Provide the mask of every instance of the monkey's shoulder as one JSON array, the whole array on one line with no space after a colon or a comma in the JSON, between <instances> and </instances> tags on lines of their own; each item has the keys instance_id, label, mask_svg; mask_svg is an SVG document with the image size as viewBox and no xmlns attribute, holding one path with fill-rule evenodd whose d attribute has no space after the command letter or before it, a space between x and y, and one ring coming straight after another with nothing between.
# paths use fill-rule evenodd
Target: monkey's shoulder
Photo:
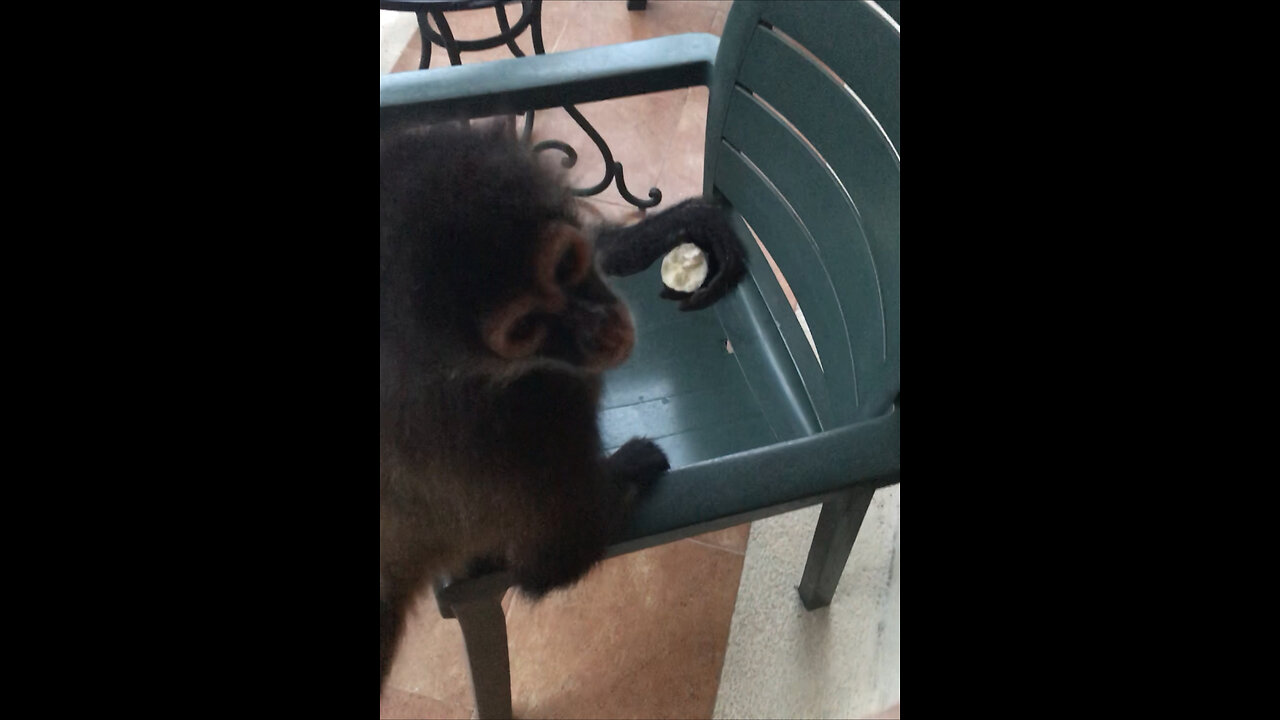
<instances>
[{"instance_id":1,"label":"monkey's shoulder","mask_svg":"<svg viewBox=\"0 0 1280 720\"><path fill-rule=\"evenodd\" d=\"M510 419L538 419L557 418L563 421L590 418L594 419L600 388L599 376L566 363L550 360L538 360L513 371L493 378L489 387L493 395L493 409Z\"/></svg>"}]
</instances>

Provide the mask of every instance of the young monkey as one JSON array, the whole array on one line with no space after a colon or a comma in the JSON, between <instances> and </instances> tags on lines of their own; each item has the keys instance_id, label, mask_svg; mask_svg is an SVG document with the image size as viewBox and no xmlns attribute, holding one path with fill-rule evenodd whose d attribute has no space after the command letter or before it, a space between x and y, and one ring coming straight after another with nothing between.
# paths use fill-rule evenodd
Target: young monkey
<instances>
[{"instance_id":1,"label":"young monkey","mask_svg":"<svg viewBox=\"0 0 1280 720\"><path fill-rule=\"evenodd\" d=\"M697 293L680 295L683 310L704 307L725 294L744 274L741 250L718 209L694 200L633 227L601 234L602 243L617 252L600 252L574 219L571 191L500 127L482 132L450 125L384 130L380 139L380 689L396 646L407 605L435 576L459 573L478 558L505 566L523 592L534 597L577 580L599 559L620 528L631 500L669 467L665 454L651 441L635 437L606 459L596 424L601 372L626 361L635 339L629 310L602 280L596 262L614 274L638 273L691 233L721 258L716 272Z\"/></svg>"}]
</instances>

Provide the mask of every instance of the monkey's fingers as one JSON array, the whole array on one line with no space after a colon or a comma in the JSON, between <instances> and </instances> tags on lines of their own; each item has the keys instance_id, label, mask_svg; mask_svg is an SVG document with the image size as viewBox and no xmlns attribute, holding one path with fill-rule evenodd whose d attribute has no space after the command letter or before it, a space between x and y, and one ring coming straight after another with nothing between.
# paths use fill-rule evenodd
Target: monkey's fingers
<instances>
[{"instance_id":1,"label":"monkey's fingers","mask_svg":"<svg viewBox=\"0 0 1280 720\"><path fill-rule=\"evenodd\" d=\"M679 305L680 311L694 311L704 309L715 303L727 294L733 288L721 283L706 285L694 293Z\"/></svg>"},{"instance_id":2,"label":"monkey's fingers","mask_svg":"<svg viewBox=\"0 0 1280 720\"><path fill-rule=\"evenodd\" d=\"M732 291L746 275L746 266L739 247L734 239L735 248L722 256L724 262L713 276L701 287L683 300L678 308L682 311L696 311L710 306Z\"/></svg>"},{"instance_id":3,"label":"monkey's fingers","mask_svg":"<svg viewBox=\"0 0 1280 720\"><path fill-rule=\"evenodd\" d=\"M661 475L670 469L670 463L665 453L651 439L635 437L631 439L612 454L606 461L611 473L616 480L644 487L649 485Z\"/></svg>"}]
</instances>

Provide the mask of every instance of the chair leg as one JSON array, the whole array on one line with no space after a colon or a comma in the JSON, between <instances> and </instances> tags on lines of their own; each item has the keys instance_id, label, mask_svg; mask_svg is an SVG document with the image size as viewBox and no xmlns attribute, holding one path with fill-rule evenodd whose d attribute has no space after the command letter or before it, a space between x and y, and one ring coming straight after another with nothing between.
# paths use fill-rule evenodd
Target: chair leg
<instances>
[{"instance_id":1,"label":"chair leg","mask_svg":"<svg viewBox=\"0 0 1280 720\"><path fill-rule=\"evenodd\" d=\"M807 562L799 588L802 603L807 610L822 608L830 604L874 493L874 488L858 488L837 499L824 504L813 538Z\"/></svg>"},{"instance_id":2,"label":"chair leg","mask_svg":"<svg viewBox=\"0 0 1280 720\"><path fill-rule=\"evenodd\" d=\"M463 635L478 718L482 720L511 720L512 712L509 660L505 615L501 603L509 582L490 582L494 575L473 580L463 580L445 587L437 586L437 602L443 617L458 619Z\"/></svg>"}]
</instances>

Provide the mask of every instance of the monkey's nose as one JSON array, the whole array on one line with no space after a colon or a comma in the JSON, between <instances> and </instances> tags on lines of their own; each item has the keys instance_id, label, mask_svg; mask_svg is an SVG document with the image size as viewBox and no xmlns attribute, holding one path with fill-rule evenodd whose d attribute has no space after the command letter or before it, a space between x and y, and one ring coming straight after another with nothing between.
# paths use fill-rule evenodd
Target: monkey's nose
<instances>
[{"instance_id":1,"label":"monkey's nose","mask_svg":"<svg viewBox=\"0 0 1280 720\"><path fill-rule=\"evenodd\" d=\"M597 357L601 369L609 369L619 366L628 359L634 347L635 341L635 335L634 326L628 310L623 306L611 311L609 322L601 330L598 335L600 347Z\"/></svg>"}]
</instances>

